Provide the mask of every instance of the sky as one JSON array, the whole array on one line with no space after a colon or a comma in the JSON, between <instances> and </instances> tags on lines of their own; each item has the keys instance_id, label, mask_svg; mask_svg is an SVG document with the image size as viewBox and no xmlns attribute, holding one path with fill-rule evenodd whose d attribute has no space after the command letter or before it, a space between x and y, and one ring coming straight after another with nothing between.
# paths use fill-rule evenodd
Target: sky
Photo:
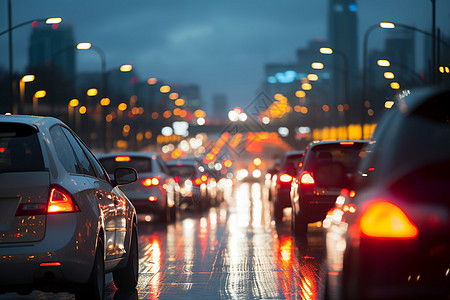
<instances>
[{"instance_id":1,"label":"sky","mask_svg":"<svg viewBox=\"0 0 450 300\"><path fill-rule=\"evenodd\" d=\"M306 46L310 40L327 37L328 0L230 0L226 1L210 0L135 0L131 1L105 0L38 0L12 0L12 26L25 21L59 15L65 24L72 24L76 42L89 42L105 51L107 69L115 68L125 63L132 64L141 81L151 77L160 78L169 83L200 84L203 103L210 103L214 93L223 93L227 95L230 107L253 99L264 81L264 64L269 63L286 63L295 62L295 50ZM361 43L364 32L371 25L381 21L394 21L413 26L427 31L431 31L431 0L358 0L358 29ZM28 62L28 50L31 28L27 26L13 31L14 61L14 71L24 72ZM92 50L77 53L77 71L100 71L100 58ZM437 0L437 26L450 37L450 0ZM0 68L8 69L8 53L7 34L0 37ZM7 29L7 0L0 0L0 32ZM369 48L378 47L382 44L381 33L375 33L371 37Z\"/></svg>"}]
</instances>

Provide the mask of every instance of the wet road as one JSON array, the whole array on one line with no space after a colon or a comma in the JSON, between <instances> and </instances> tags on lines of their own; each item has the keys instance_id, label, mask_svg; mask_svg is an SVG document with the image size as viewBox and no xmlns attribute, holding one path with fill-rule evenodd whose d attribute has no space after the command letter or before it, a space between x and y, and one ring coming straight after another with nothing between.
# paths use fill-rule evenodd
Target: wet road
<instances>
[{"instance_id":1,"label":"wet road","mask_svg":"<svg viewBox=\"0 0 450 300\"><path fill-rule=\"evenodd\" d=\"M317 227L310 227L308 240L298 245L290 235L290 221L287 217L282 226L275 226L271 219L270 204L265 198L258 183L243 183L235 188L233 196L219 206L203 213L183 212L177 222L167 226L154 223L139 223L140 258L140 275L137 289L133 292L121 293L117 291L108 274L107 299L320 299L323 288L323 273L321 266L324 258L323 231ZM11 293L0 296L0 299L74 299L72 294L51 294L34 292L26 297Z\"/></svg>"}]
</instances>

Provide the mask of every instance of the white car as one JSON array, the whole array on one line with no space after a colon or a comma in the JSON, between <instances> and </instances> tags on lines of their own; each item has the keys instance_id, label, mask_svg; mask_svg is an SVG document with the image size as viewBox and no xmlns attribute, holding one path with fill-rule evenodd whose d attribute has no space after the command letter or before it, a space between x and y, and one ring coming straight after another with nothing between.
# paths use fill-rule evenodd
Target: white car
<instances>
[{"instance_id":1,"label":"white car","mask_svg":"<svg viewBox=\"0 0 450 300\"><path fill-rule=\"evenodd\" d=\"M177 212L176 212L179 199L179 186L175 181L166 164L156 153L146 152L121 152L117 153L96 155L99 160L112 178L115 168L123 166L134 168L137 172L139 179L137 182L123 187L122 190L134 205L139 216L143 216L145 221L152 220L151 215L157 215L162 222L170 222L175 221Z\"/></svg>"},{"instance_id":2,"label":"white car","mask_svg":"<svg viewBox=\"0 0 450 300\"><path fill-rule=\"evenodd\" d=\"M124 194L117 186L135 181L137 177L135 170L128 168L115 169L115 180L111 180L98 161L81 140L63 123L55 118L6 115L2 115L0 121L0 293L11 292L26 294L36 290L54 292L65 291L75 293L77 299L103 299L105 290L105 273L112 271L115 285L120 289L135 289L138 279L138 247L136 214L133 206Z\"/></svg>"}]
</instances>

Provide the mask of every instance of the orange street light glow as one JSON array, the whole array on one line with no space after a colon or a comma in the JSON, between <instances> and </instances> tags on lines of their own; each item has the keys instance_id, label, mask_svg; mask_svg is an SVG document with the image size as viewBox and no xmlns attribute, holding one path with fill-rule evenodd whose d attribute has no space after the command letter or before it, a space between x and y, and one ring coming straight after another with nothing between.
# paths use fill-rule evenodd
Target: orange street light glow
<instances>
[{"instance_id":1,"label":"orange street light glow","mask_svg":"<svg viewBox=\"0 0 450 300\"><path fill-rule=\"evenodd\" d=\"M392 82L390 85L391 88L396 90L399 89L400 89L400 87L399 83L396 82Z\"/></svg>"},{"instance_id":2,"label":"orange street light glow","mask_svg":"<svg viewBox=\"0 0 450 300\"><path fill-rule=\"evenodd\" d=\"M175 100L175 105L178 106L183 106L185 103L184 99L178 98L180 99Z\"/></svg>"},{"instance_id":3,"label":"orange street light glow","mask_svg":"<svg viewBox=\"0 0 450 300\"><path fill-rule=\"evenodd\" d=\"M34 96L36 98L42 98L46 96L46 91L44 90L40 90L36 92Z\"/></svg>"},{"instance_id":4,"label":"orange street light glow","mask_svg":"<svg viewBox=\"0 0 450 300\"><path fill-rule=\"evenodd\" d=\"M58 24L62 22L62 18L58 17L53 17L55 18L49 18L46 20L46 24Z\"/></svg>"},{"instance_id":5,"label":"orange street light glow","mask_svg":"<svg viewBox=\"0 0 450 300\"><path fill-rule=\"evenodd\" d=\"M34 81L35 77L34 75L26 75L24 76L23 76L21 80L23 81L21 82L30 82Z\"/></svg>"},{"instance_id":6,"label":"orange street light glow","mask_svg":"<svg viewBox=\"0 0 450 300\"><path fill-rule=\"evenodd\" d=\"M149 85L153 85L157 83L157 79L155 78L149 78L147 81L147 82Z\"/></svg>"},{"instance_id":7,"label":"orange street light glow","mask_svg":"<svg viewBox=\"0 0 450 300\"><path fill-rule=\"evenodd\" d=\"M102 98L100 102L101 105L104 106L108 106L110 103L110 99L108 98Z\"/></svg>"},{"instance_id":8,"label":"orange street light glow","mask_svg":"<svg viewBox=\"0 0 450 300\"><path fill-rule=\"evenodd\" d=\"M94 88L92 88L88 90L87 93L88 96L96 96L98 94L98 90Z\"/></svg>"},{"instance_id":9,"label":"orange street light glow","mask_svg":"<svg viewBox=\"0 0 450 300\"><path fill-rule=\"evenodd\" d=\"M179 96L179 94L174 92L175 93L171 93L169 96L170 99L172 100L176 100Z\"/></svg>"},{"instance_id":10,"label":"orange street light glow","mask_svg":"<svg viewBox=\"0 0 450 300\"><path fill-rule=\"evenodd\" d=\"M78 43L77 45L77 49L82 50L87 50L91 48L91 43L85 42L81 43Z\"/></svg>"},{"instance_id":11,"label":"orange street light glow","mask_svg":"<svg viewBox=\"0 0 450 300\"><path fill-rule=\"evenodd\" d=\"M323 69L324 67L323 63L317 62L315 62L311 64L311 67L314 69Z\"/></svg>"},{"instance_id":12,"label":"orange street light glow","mask_svg":"<svg viewBox=\"0 0 450 300\"><path fill-rule=\"evenodd\" d=\"M121 111L125 111L127 108L127 104L125 103L121 103L118 105L118 109Z\"/></svg>"},{"instance_id":13,"label":"orange street light glow","mask_svg":"<svg viewBox=\"0 0 450 300\"><path fill-rule=\"evenodd\" d=\"M303 83L302 85L302 89L305 90L310 90L312 89L312 85L308 83Z\"/></svg>"},{"instance_id":14,"label":"orange street light glow","mask_svg":"<svg viewBox=\"0 0 450 300\"><path fill-rule=\"evenodd\" d=\"M388 67L390 66L390 62L387 60L378 60L377 62L378 66L384 67Z\"/></svg>"},{"instance_id":15,"label":"orange street light glow","mask_svg":"<svg viewBox=\"0 0 450 300\"><path fill-rule=\"evenodd\" d=\"M307 78L309 79L307 80L313 81L317 81L318 79L318 75L314 74L308 74Z\"/></svg>"},{"instance_id":16,"label":"orange street light glow","mask_svg":"<svg viewBox=\"0 0 450 300\"><path fill-rule=\"evenodd\" d=\"M71 101L70 99L69 106L71 107L75 107L79 105L79 100L77 99L72 99Z\"/></svg>"},{"instance_id":17,"label":"orange street light glow","mask_svg":"<svg viewBox=\"0 0 450 300\"><path fill-rule=\"evenodd\" d=\"M132 69L133 68L132 65L129 64L125 64L121 66L120 69L121 72L130 72Z\"/></svg>"},{"instance_id":18,"label":"orange street light glow","mask_svg":"<svg viewBox=\"0 0 450 300\"><path fill-rule=\"evenodd\" d=\"M163 93L168 93L170 91L170 87L166 85L162 86L161 85L160 92Z\"/></svg>"},{"instance_id":19,"label":"orange street light glow","mask_svg":"<svg viewBox=\"0 0 450 300\"><path fill-rule=\"evenodd\" d=\"M392 72L385 72L384 75L385 78L388 79L394 79L395 76L394 75Z\"/></svg>"},{"instance_id":20,"label":"orange street light glow","mask_svg":"<svg viewBox=\"0 0 450 300\"><path fill-rule=\"evenodd\" d=\"M302 98L306 96L306 93L304 91L299 90L298 92L297 90L295 94L298 98Z\"/></svg>"},{"instance_id":21,"label":"orange street light glow","mask_svg":"<svg viewBox=\"0 0 450 300\"><path fill-rule=\"evenodd\" d=\"M87 108L85 106L81 106L79 109L79 113L81 114L85 114L87 112Z\"/></svg>"},{"instance_id":22,"label":"orange street light glow","mask_svg":"<svg viewBox=\"0 0 450 300\"><path fill-rule=\"evenodd\" d=\"M325 54L332 54L333 52L334 51L330 48L323 47L319 49L320 53Z\"/></svg>"},{"instance_id":23,"label":"orange street light glow","mask_svg":"<svg viewBox=\"0 0 450 300\"><path fill-rule=\"evenodd\" d=\"M395 28L395 24L390 22L382 22L378 25L382 28L389 29Z\"/></svg>"}]
</instances>

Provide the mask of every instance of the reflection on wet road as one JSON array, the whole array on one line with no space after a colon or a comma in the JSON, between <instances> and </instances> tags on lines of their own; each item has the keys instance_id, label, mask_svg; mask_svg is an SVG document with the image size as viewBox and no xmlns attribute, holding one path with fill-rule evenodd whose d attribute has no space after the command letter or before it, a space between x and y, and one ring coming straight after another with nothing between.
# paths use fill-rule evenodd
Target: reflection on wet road
<instances>
[{"instance_id":1,"label":"reflection on wet road","mask_svg":"<svg viewBox=\"0 0 450 300\"><path fill-rule=\"evenodd\" d=\"M148 224L140 224L140 243L141 247L140 278L138 289L138 299L313 299L317 299L322 285L321 280L320 267L323 256L322 231L312 228L308 243L308 250L303 246L296 247L289 230L289 222L277 231L271 220L268 202L262 200L260 184L245 184L238 186L232 200L215 208L211 208L208 214L200 215L192 213L185 213L179 222L166 228Z\"/></svg>"},{"instance_id":2,"label":"reflection on wet road","mask_svg":"<svg viewBox=\"0 0 450 300\"><path fill-rule=\"evenodd\" d=\"M296 245L290 234L290 223L288 219L278 229L271 220L270 203L263 198L260 185L256 183L243 183L235 188L233 197L204 213L182 212L178 222L167 226L154 223L139 223L140 258L140 275L137 290L132 293L118 293L108 274L107 299L321 299L320 295L323 287L321 264L324 257L323 234L320 228L314 227L310 229L307 243ZM74 299L72 294L51 294L34 292L20 299ZM1 295L0 299L18 299L18 294Z\"/></svg>"}]
</instances>

